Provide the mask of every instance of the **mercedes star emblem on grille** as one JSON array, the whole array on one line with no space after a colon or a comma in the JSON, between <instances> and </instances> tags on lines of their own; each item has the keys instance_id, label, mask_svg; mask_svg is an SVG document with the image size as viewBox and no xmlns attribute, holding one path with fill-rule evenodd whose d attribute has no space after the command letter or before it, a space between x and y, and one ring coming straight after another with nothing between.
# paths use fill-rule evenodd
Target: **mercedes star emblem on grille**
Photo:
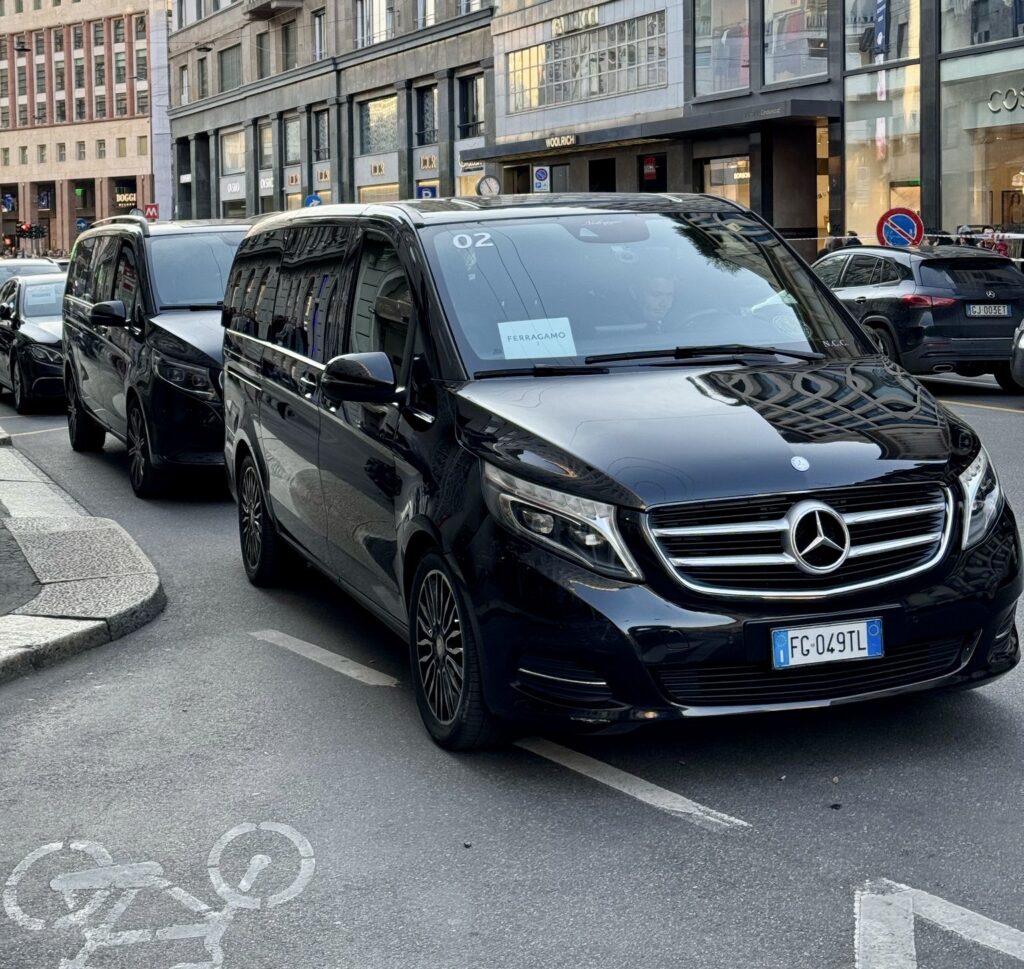
<instances>
[{"instance_id":1,"label":"mercedes star emblem on grille","mask_svg":"<svg viewBox=\"0 0 1024 969\"><path fill-rule=\"evenodd\" d=\"M994 291L988 290L985 294L987 298L992 299L996 298L996 294Z\"/></svg>"},{"instance_id":2,"label":"mercedes star emblem on grille","mask_svg":"<svg viewBox=\"0 0 1024 969\"><path fill-rule=\"evenodd\" d=\"M848 557L850 550L850 536L845 523L838 513L825 503L816 501L804 501L792 506L786 517L790 525L784 537L785 548L802 571L812 574L825 574L836 570Z\"/></svg>"}]
</instances>

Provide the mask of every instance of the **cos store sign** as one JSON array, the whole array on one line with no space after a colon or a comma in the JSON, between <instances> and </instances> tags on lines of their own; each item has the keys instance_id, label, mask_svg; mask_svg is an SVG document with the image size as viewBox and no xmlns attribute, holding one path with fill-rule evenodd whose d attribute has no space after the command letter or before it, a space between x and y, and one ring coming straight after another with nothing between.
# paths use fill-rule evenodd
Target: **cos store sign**
<instances>
[{"instance_id":1,"label":"cos store sign","mask_svg":"<svg viewBox=\"0 0 1024 969\"><path fill-rule=\"evenodd\" d=\"M1006 111L1024 110L1024 89L1010 89L993 91L987 103L988 109L993 113L999 113Z\"/></svg>"}]
</instances>

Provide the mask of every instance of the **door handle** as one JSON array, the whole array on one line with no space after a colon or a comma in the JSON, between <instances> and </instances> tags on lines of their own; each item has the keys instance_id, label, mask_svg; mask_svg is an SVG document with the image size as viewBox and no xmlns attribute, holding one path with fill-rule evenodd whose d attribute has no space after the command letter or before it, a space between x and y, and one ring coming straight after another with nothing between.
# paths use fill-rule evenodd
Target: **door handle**
<instances>
[{"instance_id":1,"label":"door handle","mask_svg":"<svg viewBox=\"0 0 1024 969\"><path fill-rule=\"evenodd\" d=\"M859 304L864 303L869 299L865 296L860 296L855 299L855 302Z\"/></svg>"},{"instance_id":2,"label":"door handle","mask_svg":"<svg viewBox=\"0 0 1024 969\"><path fill-rule=\"evenodd\" d=\"M311 395L317 390L319 383L317 379L312 377L307 374L302 374L298 379L299 385Z\"/></svg>"}]
</instances>

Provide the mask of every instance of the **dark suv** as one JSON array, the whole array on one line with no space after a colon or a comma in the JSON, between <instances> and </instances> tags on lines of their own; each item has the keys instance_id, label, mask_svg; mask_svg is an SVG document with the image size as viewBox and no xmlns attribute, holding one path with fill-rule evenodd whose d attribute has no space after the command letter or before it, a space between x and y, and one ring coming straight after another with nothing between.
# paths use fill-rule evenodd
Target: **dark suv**
<instances>
[{"instance_id":1,"label":"dark suv","mask_svg":"<svg viewBox=\"0 0 1024 969\"><path fill-rule=\"evenodd\" d=\"M975 684L1011 669L1020 659L1013 612L1022 588L1017 527L985 451L972 430L875 349L834 298L770 227L739 205L703 196L596 195L449 200L372 206L330 206L269 217L251 230L234 259L225 305L225 458L237 504L242 560L252 583L280 579L293 552L315 564L408 640L411 675L423 721L436 741L453 749L484 743L507 720L573 723L593 727L850 702L939 686Z\"/></svg>"},{"instance_id":2,"label":"dark suv","mask_svg":"<svg viewBox=\"0 0 1024 969\"><path fill-rule=\"evenodd\" d=\"M142 217L124 216L102 221L78 237L71 259L63 307L65 374L70 442L75 451L99 451L108 432L128 445L130 485L138 496L148 498L159 491L167 468L220 465L223 460L223 419L221 381L222 338L219 323L230 262L250 223L170 223L151 226Z\"/></svg>"},{"instance_id":3,"label":"dark suv","mask_svg":"<svg viewBox=\"0 0 1024 969\"><path fill-rule=\"evenodd\" d=\"M863 247L840 250L817 261L813 268L853 314L871 332L882 351L914 374L954 372L970 377L991 372L1007 392L1024 393L1024 386L1014 378L1010 364L1012 335L1024 316L1024 277L1011 260L977 248L945 246L932 249L902 250L880 247Z\"/></svg>"}]
</instances>

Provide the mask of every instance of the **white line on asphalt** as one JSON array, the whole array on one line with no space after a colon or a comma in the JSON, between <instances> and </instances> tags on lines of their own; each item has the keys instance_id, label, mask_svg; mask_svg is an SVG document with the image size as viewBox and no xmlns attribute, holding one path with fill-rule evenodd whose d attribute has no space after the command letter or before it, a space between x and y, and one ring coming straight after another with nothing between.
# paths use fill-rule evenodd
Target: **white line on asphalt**
<instances>
[{"instance_id":1,"label":"white line on asphalt","mask_svg":"<svg viewBox=\"0 0 1024 969\"><path fill-rule=\"evenodd\" d=\"M397 679L351 660L345 657L273 629L248 633L252 637L281 647L367 685L393 687L399 685Z\"/></svg>"},{"instance_id":2,"label":"white line on asphalt","mask_svg":"<svg viewBox=\"0 0 1024 969\"><path fill-rule=\"evenodd\" d=\"M515 742L518 746L654 807L683 818L710 830L720 830L751 827L747 822L717 811L583 754L540 738L528 738Z\"/></svg>"},{"instance_id":3,"label":"white line on asphalt","mask_svg":"<svg viewBox=\"0 0 1024 969\"><path fill-rule=\"evenodd\" d=\"M8 432L10 437L14 438L58 431L65 431L67 426L61 425L60 426L23 432Z\"/></svg>"},{"instance_id":4,"label":"white line on asphalt","mask_svg":"<svg viewBox=\"0 0 1024 969\"><path fill-rule=\"evenodd\" d=\"M965 401L955 400L944 400L948 407L963 406L1014 414L1020 416L1024 416L1024 410L1016 408L1005 407L997 405L983 404Z\"/></svg>"},{"instance_id":5,"label":"white line on asphalt","mask_svg":"<svg viewBox=\"0 0 1024 969\"><path fill-rule=\"evenodd\" d=\"M855 902L855 940L857 969L918 969L915 938L914 919L920 918L961 938L1009 956L1019 961L1024 961L1024 932L998 922L926 892L885 879L867 883L864 889L857 892Z\"/></svg>"}]
</instances>

